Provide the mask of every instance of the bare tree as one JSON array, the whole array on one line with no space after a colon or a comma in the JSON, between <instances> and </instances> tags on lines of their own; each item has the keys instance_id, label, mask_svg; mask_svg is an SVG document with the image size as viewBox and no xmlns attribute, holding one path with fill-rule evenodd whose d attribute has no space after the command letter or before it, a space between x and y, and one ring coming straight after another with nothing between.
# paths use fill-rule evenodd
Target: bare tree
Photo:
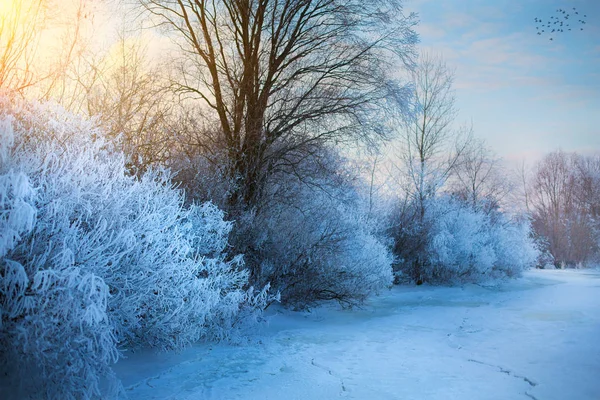
<instances>
[{"instance_id":1,"label":"bare tree","mask_svg":"<svg viewBox=\"0 0 600 400\"><path fill-rule=\"evenodd\" d=\"M574 182L571 178L568 155L561 151L547 155L537 166L533 182L534 222L533 226L537 233L546 238L548 243L548 250L553 257L557 265L565 261L566 251L566 241L561 239L566 233L563 229L562 218L570 205L574 187Z\"/></svg>"},{"instance_id":2,"label":"bare tree","mask_svg":"<svg viewBox=\"0 0 600 400\"><path fill-rule=\"evenodd\" d=\"M175 136L172 131L176 105L167 88L167 82L162 76L160 63L149 66L150 62L146 48L140 39L121 32L118 39L107 49L102 52L96 51L86 51L79 56L68 71L66 90L59 99L69 109L85 115L97 117L110 137L122 145L122 150L130 157L131 166L140 173L151 164L165 163L174 150Z\"/></svg>"},{"instance_id":3,"label":"bare tree","mask_svg":"<svg viewBox=\"0 0 600 400\"><path fill-rule=\"evenodd\" d=\"M522 199L522 201L524 204L525 211L529 214L531 213L530 202L530 189L528 184L529 180L528 173L525 163L525 159L519 164L517 172L520 184L520 188Z\"/></svg>"},{"instance_id":4,"label":"bare tree","mask_svg":"<svg viewBox=\"0 0 600 400\"><path fill-rule=\"evenodd\" d=\"M20 91L31 85L34 81L34 76L31 67L39 39L46 22L46 0L33 0L33 1L11 2L0 15L0 87L9 88Z\"/></svg>"},{"instance_id":5,"label":"bare tree","mask_svg":"<svg viewBox=\"0 0 600 400\"><path fill-rule=\"evenodd\" d=\"M401 177L403 191L392 231L394 239L394 252L401 263L400 268L418 282L422 279L422 271L426 257L425 250L430 237L427 214L429 203L446 183L450 175L458 164L472 135L471 127L454 128L453 123L456 117L455 98L452 86L454 74L440 57L425 53L420 56L418 64L412 75L414 95L410 117L405 120L399 151L401 162L397 169Z\"/></svg>"},{"instance_id":6,"label":"bare tree","mask_svg":"<svg viewBox=\"0 0 600 400\"><path fill-rule=\"evenodd\" d=\"M454 75L441 58L426 53L421 55L418 65L413 74L414 96L412 115L405 123L401 154L403 165L408 175L408 194L418 206L419 221L423 220L427 200L435 196L439 188L443 186L452 170L456 165L468 142L466 138L471 136L471 129L463 128L457 132L452 125L456 116L455 98L452 86Z\"/></svg>"},{"instance_id":7,"label":"bare tree","mask_svg":"<svg viewBox=\"0 0 600 400\"><path fill-rule=\"evenodd\" d=\"M231 204L258 205L268 178L279 172L292 172L324 143L360 138L369 139L382 135L380 123L389 101L395 100L404 101L406 92L389 74L400 66L412 66L417 37L412 28L416 23L415 15L404 15L400 0L382 0L366 2L354 0L140 0L144 7L157 18L157 23L172 33L185 56L181 66L181 77L173 86L182 97L200 100L200 104L212 111L219 129L207 130L197 145L208 147L219 146L225 150L231 167L228 174L237 181L237 190L231 194ZM208 155L214 150L206 149Z\"/></svg>"},{"instance_id":8,"label":"bare tree","mask_svg":"<svg viewBox=\"0 0 600 400\"><path fill-rule=\"evenodd\" d=\"M581 206L581 211L586 214L600 226L600 154L595 156L579 157L576 167L577 183L577 189L576 191L577 201Z\"/></svg>"},{"instance_id":9,"label":"bare tree","mask_svg":"<svg viewBox=\"0 0 600 400\"><path fill-rule=\"evenodd\" d=\"M471 139L469 143L462 153L460 158L452 172L452 176L451 191L474 208L484 207L489 210L498 208L502 200L512 189L512 184L502 172L501 163L501 159L494 155L492 151L486 147L482 140Z\"/></svg>"},{"instance_id":10,"label":"bare tree","mask_svg":"<svg viewBox=\"0 0 600 400\"><path fill-rule=\"evenodd\" d=\"M600 233L597 221L598 213L600 209L597 195L600 191L600 163L597 157L584 157L574 153L567 153L559 151L548 154L537 166L533 179L531 200L533 212L533 226L537 234L547 241L547 249L552 256L556 265L573 265L585 263L598 256Z\"/></svg>"}]
</instances>

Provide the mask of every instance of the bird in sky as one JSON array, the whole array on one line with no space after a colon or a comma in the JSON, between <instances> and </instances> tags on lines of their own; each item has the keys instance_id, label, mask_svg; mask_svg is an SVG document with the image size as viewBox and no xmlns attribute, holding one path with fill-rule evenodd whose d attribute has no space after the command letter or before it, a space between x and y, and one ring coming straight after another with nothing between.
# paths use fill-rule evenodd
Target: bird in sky
<instances>
[{"instance_id":1,"label":"bird in sky","mask_svg":"<svg viewBox=\"0 0 600 400\"><path fill-rule=\"evenodd\" d=\"M545 20L539 17L534 17L534 20L537 34L541 36L542 33L555 34L559 33L563 34L572 31L569 19L571 14L576 15L580 18L575 24L579 25L581 31L585 30L583 27L586 23L587 14L579 13L576 7L573 7L569 14L565 9L560 8L556 9L555 14L548 16ZM554 40L554 37L550 37L549 40Z\"/></svg>"}]
</instances>

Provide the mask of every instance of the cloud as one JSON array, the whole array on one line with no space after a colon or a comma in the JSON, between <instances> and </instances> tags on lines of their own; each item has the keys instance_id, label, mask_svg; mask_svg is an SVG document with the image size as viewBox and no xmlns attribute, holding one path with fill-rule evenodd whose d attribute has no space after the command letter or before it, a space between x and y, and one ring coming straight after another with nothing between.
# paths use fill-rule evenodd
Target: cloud
<instances>
[{"instance_id":1,"label":"cloud","mask_svg":"<svg viewBox=\"0 0 600 400\"><path fill-rule=\"evenodd\" d=\"M445 30L436 25L432 24L426 24L422 23L417 26L416 30L419 34L422 41L436 41L444 38L447 34Z\"/></svg>"},{"instance_id":2,"label":"cloud","mask_svg":"<svg viewBox=\"0 0 600 400\"><path fill-rule=\"evenodd\" d=\"M444 27L449 30L465 29L470 28L479 24L481 20L475 17L475 15L473 14L461 12L449 12L444 15Z\"/></svg>"},{"instance_id":3,"label":"cloud","mask_svg":"<svg viewBox=\"0 0 600 400\"><path fill-rule=\"evenodd\" d=\"M441 53L449 65L456 68L456 89L468 88L486 90L511 87L555 85L560 81L560 77L552 74L553 67L548 70L548 66L557 65L557 61L552 57L533 52L528 49L528 39L525 35L517 33L507 35L483 38L465 43L462 39L446 39L426 46L427 50L436 53ZM545 69L545 74L539 74L540 69Z\"/></svg>"}]
</instances>

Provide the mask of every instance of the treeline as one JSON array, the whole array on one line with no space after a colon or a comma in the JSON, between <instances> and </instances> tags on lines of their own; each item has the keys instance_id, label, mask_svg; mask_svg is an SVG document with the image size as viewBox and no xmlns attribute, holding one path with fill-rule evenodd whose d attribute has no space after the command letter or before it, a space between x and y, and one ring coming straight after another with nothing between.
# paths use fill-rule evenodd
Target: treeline
<instances>
[{"instance_id":1,"label":"treeline","mask_svg":"<svg viewBox=\"0 0 600 400\"><path fill-rule=\"evenodd\" d=\"M87 50L81 43L90 3L82 0L56 67L34 68L37 45L51 19L49 0L27 0L13 10L13 24L5 24L0 40L7 58L1 60L0 145L0 334L1 368L6 396L65 398L111 397L123 394L109 367L125 352L139 348L178 349L195 341L235 338L274 300L298 309L328 299L350 307L397 282L464 283L514 276L540 262L539 255L555 251L542 228L544 200L528 192L530 214L513 211L515 187L499 159L466 127L454 129L456 114L451 72L440 58L417 53L416 16L404 13L401 1L198 1L140 0L133 9L160 27L159 36L173 41L175 51L161 61L146 54L133 37L121 37L108 51ZM569 199L569 219L591 210L589 204ZM46 24L23 25L17 22L33 18ZM27 40L17 40L27 26ZM582 199L589 194L582 179Z\"/></svg>"},{"instance_id":2,"label":"treeline","mask_svg":"<svg viewBox=\"0 0 600 400\"><path fill-rule=\"evenodd\" d=\"M600 155L585 155L556 151L545 156L534 168L531 176L526 182L526 194L527 208L531 216L533 229L543 254L539 263L540 267L554 266L558 268L571 267L584 267L600 264Z\"/></svg>"}]
</instances>

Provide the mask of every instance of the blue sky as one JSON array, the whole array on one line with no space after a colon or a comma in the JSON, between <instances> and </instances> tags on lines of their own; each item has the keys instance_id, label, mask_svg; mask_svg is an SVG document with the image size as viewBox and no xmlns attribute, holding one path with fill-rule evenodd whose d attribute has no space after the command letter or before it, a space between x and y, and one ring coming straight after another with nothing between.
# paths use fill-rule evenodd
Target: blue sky
<instances>
[{"instance_id":1,"label":"blue sky","mask_svg":"<svg viewBox=\"0 0 600 400\"><path fill-rule=\"evenodd\" d=\"M473 123L476 136L483 138L492 149L508 160L535 159L558 148L585 153L600 152L600 0L561 1L543 0L406 0L405 9L419 13L420 22L416 29L420 35L421 49L442 55L450 67L455 69L455 85L459 114L457 123ZM572 10L573 6L582 14L588 14L584 31L571 31L555 36L553 40L536 34L535 17L547 20L560 8Z\"/></svg>"}]
</instances>

